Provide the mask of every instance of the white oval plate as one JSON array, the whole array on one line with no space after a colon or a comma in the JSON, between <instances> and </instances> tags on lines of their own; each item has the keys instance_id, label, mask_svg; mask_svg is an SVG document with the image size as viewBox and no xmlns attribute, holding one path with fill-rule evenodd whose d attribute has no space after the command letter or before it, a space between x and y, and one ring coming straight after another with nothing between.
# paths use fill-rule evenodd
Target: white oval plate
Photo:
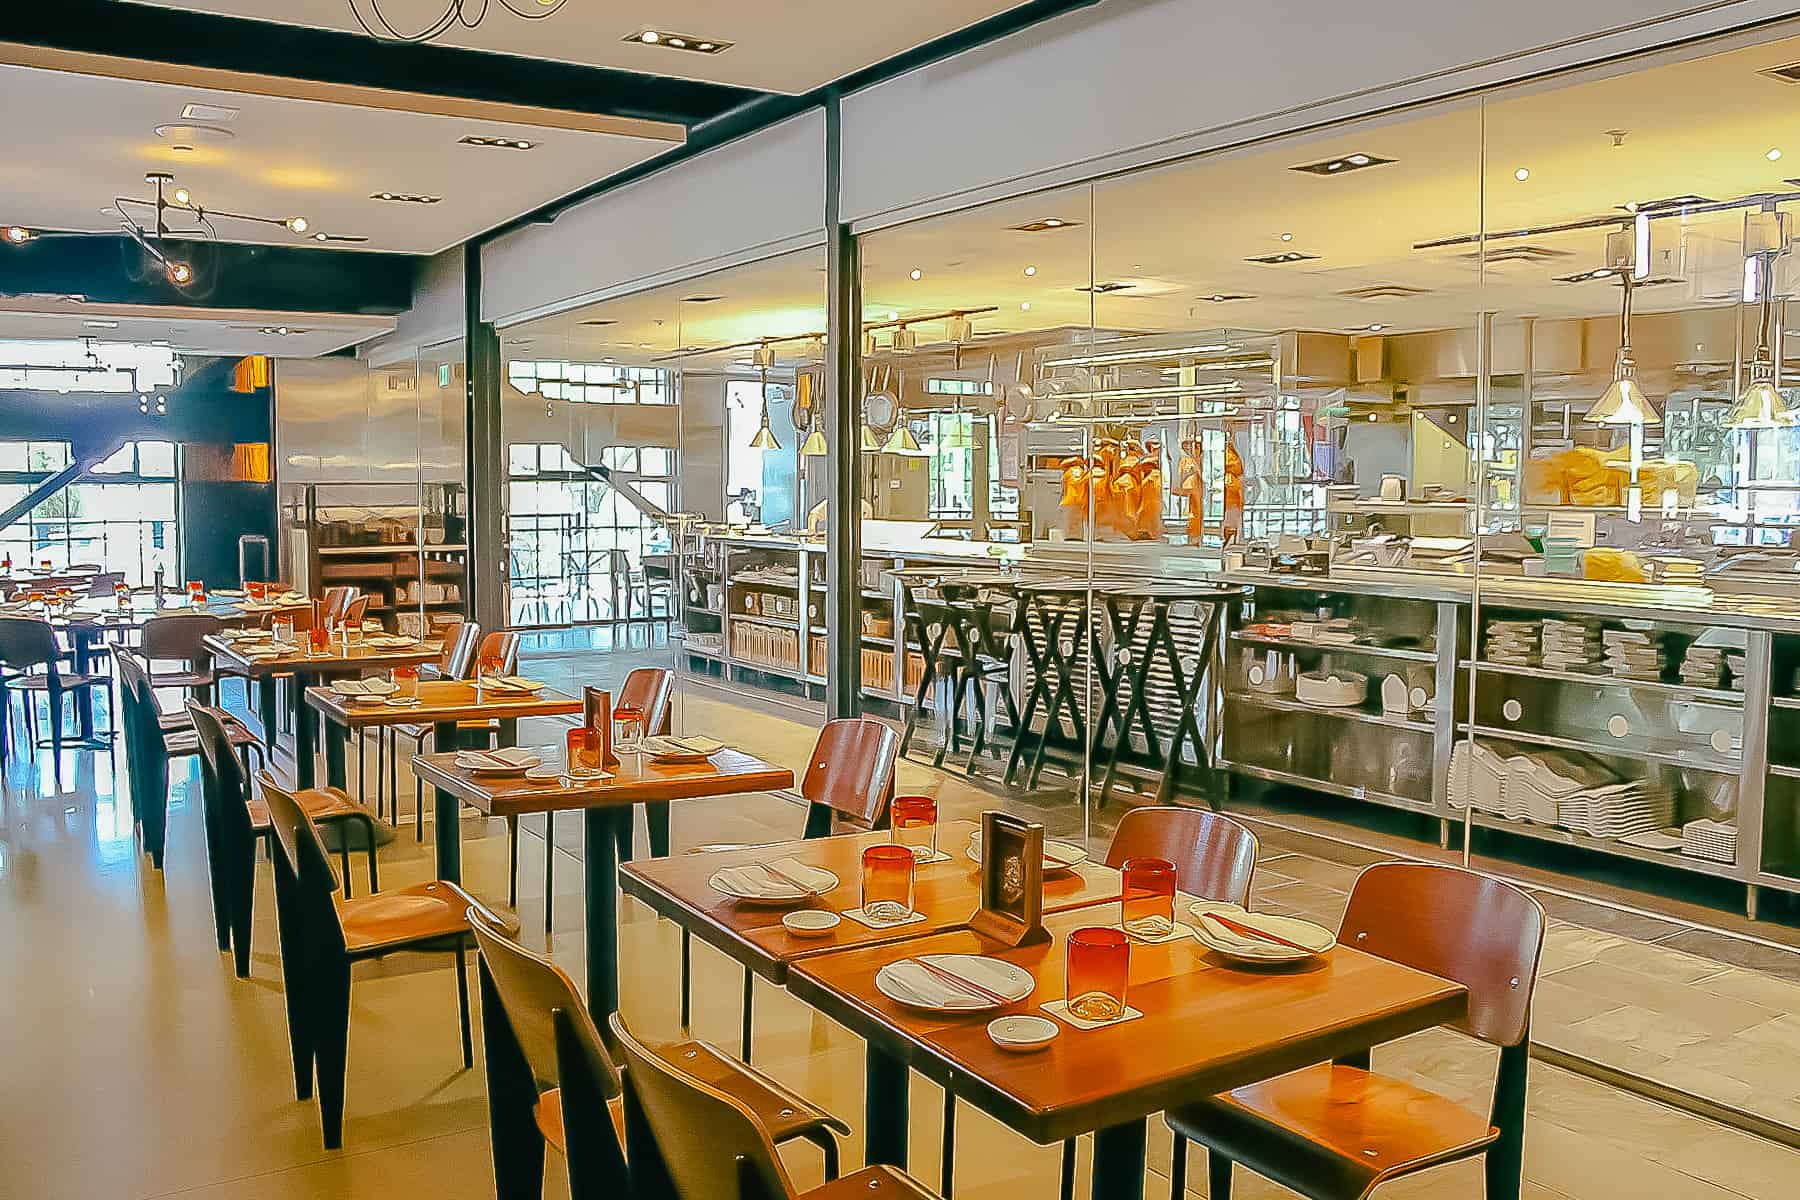
<instances>
[{"instance_id":1,"label":"white oval plate","mask_svg":"<svg viewBox=\"0 0 1800 1200\"><path fill-rule=\"evenodd\" d=\"M839 914L827 910L807 909L786 913L782 918L782 924L792 936L805 938L823 937L838 927L842 923Z\"/></svg>"},{"instance_id":2,"label":"white oval plate","mask_svg":"<svg viewBox=\"0 0 1800 1200\"><path fill-rule=\"evenodd\" d=\"M1312 922L1264 914L1249 914L1240 906L1216 902L1200 902L1190 906L1191 924L1199 941L1210 949L1236 961L1251 963L1291 963L1313 958L1330 950L1336 942L1335 933ZM1250 943L1202 918L1209 912L1219 912L1240 923L1253 924L1287 940L1310 948L1306 952L1272 943Z\"/></svg>"},{"instance_id":3,"label":"white oval plate","mask_svg":"<svg viewBox=\"0 0 1800 1200\"><path fill-rule=\"evenodd\" d=\"M985 956L962 954L935 954L918 957L958 975L958 963L977 962L996 969L1004 978L990 985L991 971L982 975L982 985L1004 998L1004 1003L1014 1003L1029 996L1036 985L1029 971L1012 963ZM970 992L966 1000L960 997L947 1003L933 1003L914 993L892 975L897 964L890 964L881 968L875 979L877 989L890 999L904 1006L924 1011L966 1013L986 1012L1002 1006Z\"/></svg>"},{"instance_id":4,"label":"white oval plate","mask_svg":"<svg viewBox=\"0 0 1800 1200\"><path fill-rule=\"evenodd\" d=\"M1045 840L1044 871L1050 873L1070 870L1086 861L1089 856L1086 848L1073 843L1057 840ZM968 858L979 865L982 860L980 832L973 833L965 853Z\"/></svg>"},{"instance_id":5,"label":"white oval plate","mask_svg":"<svg viewBox=\"0 0 1800 1200\"><path fill-rule=\"evenodd\" d=\"M542 759L536 758L510 766L498 765L486 758L464 753L458 753L454 763L457 767L469 770L478 775L502 776L507 775L522 775L531 768L541 765Z\"/></svg>"},{"instance_id":6,"label":"white oval plate","mask_svg":"<svg viewBox=\"0 0 1800 1200\"><path fill-rule=\"evenodd\" d=\"M709 878L708 885L721 894L743 903L776 906L790 905L808 901L831 892L840 886L841 880L832 872L820 868L822 873L831 877L831 882L821 887L815 892L807 892L797 888L786 894L754 894L732 886L720 877L723 872L717 872Z\"/></svg>"}]
</instances>

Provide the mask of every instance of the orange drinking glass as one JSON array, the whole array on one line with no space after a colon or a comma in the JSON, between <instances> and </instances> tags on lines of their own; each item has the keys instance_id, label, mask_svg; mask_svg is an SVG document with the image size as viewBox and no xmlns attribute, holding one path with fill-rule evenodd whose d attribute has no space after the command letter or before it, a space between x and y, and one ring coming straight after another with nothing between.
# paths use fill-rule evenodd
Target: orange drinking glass
<instances>
[{"instance_id":1,"label":"orange drinking glass","mask_svg":"<svg viewBox=\"0 0 1800 1200\"><path fill-rule=\"evenodd\" d=\"M194 603L204 602L205 596L205 586L203 581L194 580L187 582L187 591L190 601Z\"/></svg>"},{"instance_id":2,"label":"orange drinking glass","mask_svg":"<svg viewBox=\"0 0 1800 1200\"><path fill-rule=\"evenodd\" d=\"M395 665L391 672L392 679L396 687L396 695L402 698L411 698L415 696L419 678L419 670L417 665Z\"/></svg>"},{"instance_id":3,"label":"orange drinking glass","mask_svg":"<svg viewBox=\"0 0 1800 1200\"><path fill-rule=\"evenodd\" d=\"M316 623L308 631L311 652L315 655L324 655L329 651L330 631L329 627L322 623Z\"/></svg>"},{"instance_id":4,"label":"orange drinking glass","mask_svg":"<svg viewBox=\"0 0 1800 1200\"><path fill-rule=\"evenodd\" d=\"M640 751L645 733L643 711L634 705L616 705L613 711L613 744L616 753L636 753Z\"/></svg>"},{"instance_id":5,"label":"orange drinking glass","mask_svg":"<svg viewBox=\"0 0 1800 1200\"><path fill-rule=\"evenodd\" d=\"M932 858L936 852L936 828L938 813L937 803L932 796L897 796L890 805L893 843L910 848L916 859L922 860Z\"/></svg>"},{"instance_id":6,"label":"orange drinking glass","mask_svg":"<svg viewBox=\"0 0 1800 1200\"><path fill-rule=\"evenodd\" d=\"M900 922L913 915L913 891L915 859L911 850L904 846L889 844L869 847L862 854L862 905L864 913L877 922Z\"/></svg>"},{"instance_id":7,"label":"orange drinking glass","mask_svg":"<svg viewBox=\"0 0 1800 1200\"><path fill-rule=\"evenodd\" d=\"M1154 857L1134 857L1126 860L1122 867L1122 926L1127 933L1150 939L1161 939L1173 930L1174 898L1176 887L1176 868L1172 862Z\"/></svg>"},{"instance_id":8,"label":"orange drinking glass","mask_svg":"<svg viewBox=\"0 0 1800 1200\"><path fill-rule=\"evenodd\" d=\"M595 770L599 768L600 752L600 735L597 729L587 726L570 727L566 732L566 762L568 769Z\"/></svg>"},{"instance_id":9,"label":"orange drinking glass","mask_svg":"<svg viewBox=\"0 0 1800 1200\"><path fill-rule=\"evenodd\" d=\"M266 584L260 581L246 581L245 590L249 599L260 601L266 597Z\"/></svg>"},{"instance_id":10,"label":"orange drinking glass","mask_svg":"<svg viewBox=\"0 0 1800 1200\"><path fill-rule=\"evenodd\" d=\"M1123 1015L1126 1005L1131 941L1124 932L1115 929L1090 927L1076 930L1069 935L1066 953L1066 1000L1068 1009L1074 1016L1091 1021L1111 1021Z\"/></svg>"},{"instance_id":11,"label":"orange drinking glass","mask_svg":"<svg viewBox=\"0 0 1800 1200\"><path fill-rule=\"evenodd\" d=\"M477 682L478 688L487 680L491 678L497 678L502 674L503 660L499 655L490 653L479 656L477 667Z\"/></svg>"}]
</instances>

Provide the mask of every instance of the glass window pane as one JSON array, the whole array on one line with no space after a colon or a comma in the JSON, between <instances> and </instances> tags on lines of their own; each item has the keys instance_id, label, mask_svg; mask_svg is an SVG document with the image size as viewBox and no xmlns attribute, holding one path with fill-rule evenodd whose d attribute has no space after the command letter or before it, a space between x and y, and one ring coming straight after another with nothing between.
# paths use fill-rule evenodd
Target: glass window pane
<instances>
[{"instance_id":1,"label":"glass window pane","mask_svg":"<svg viewBox=\"0 0 1800 1200\"><path fill-rule=\"evenodd\" d=\"M133 444L128 442L107 458L90 469L92 474L127 474L132 472L135 462L135 449Z\"/></svg>"},{"instance_id":2,"label":"glass window pane","mask_svg":"<svg viewBox=\"0 0 1800 1200\"><path fill-rule=\"evenodd\" d=\"M146 478L173 478L175 474L175 443L163 441L145 441L137 443L139 475Z\"/></svg>"}]
</instances>

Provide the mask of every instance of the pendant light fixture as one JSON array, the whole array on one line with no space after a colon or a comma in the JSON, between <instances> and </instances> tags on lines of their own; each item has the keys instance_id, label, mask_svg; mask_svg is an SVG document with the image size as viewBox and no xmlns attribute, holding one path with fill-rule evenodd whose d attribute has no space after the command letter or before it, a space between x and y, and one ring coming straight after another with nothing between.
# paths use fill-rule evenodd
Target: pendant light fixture
<instances>
[{"instance_id":1,"label":"pendant light fixture","mask_svg":"<svg viewBox=\"0 0 1800 1200\"><path fill-rule=\"evenodd\" d=\"M869 425L865 423L861 426L860 441L860 449L864 452L878 452L882 450L883 444Z\"/></svg>"},{"instance_id":2,"label":"pendant light fixture","mask_svg":"<svg viewBox=\"0 0 1800 1200\"><path fill-rule=\"evenodd\" d=\"M1629 229L1609 235L1607 242L1607 260L1622 286L1621 339L1611 383L1586 414L1587 421L1611 425L1661 424L1662 417L1636 378L1636 365L1630 341L1633 290L1637 282L1633 261L1633 235Z\"/></svg>"},{"instance_id":3,"label":"pendant light fixture","mask_svg":"<svg viewBox=\"0 0 1800 1200\"><path fill-rule=\"evenodd\" d=\"M1748 384L1728 414L1726 424L1733 429L1755 429L1788 428L1800 423L1800 415L1775 383L1775 363L1770 341L1774 296L1774 261L1786 247L1785 224L1780 213L1765 211L1745 215L1745 253L1754 260L1760 306L1758 341Z\"/></svg>"},{"instance_id":4,"label":"pendant light fixture","mask_svg":"<svg viewBox=\"0 0 1800 1200\"><path fill-rule=\"evenodd\" d=\"M801 446L801 454L808 457L824 457L828 451L827 440L822 430L815 425L811 430Z\"/></svg>"},{"instance_id":5,"label":"pendant light fixture","mask_svg":"<svg viewBox=\"0 0 1800 1200\"><path fill-rule=\"evenodd\" d=\"M750 448L767 451L780 449L780 443L773 434L770 424L768 400L768 362L762 361L769 348L765 345L758 348L757 355L760 371L761 419L759 429L749 444ZM772 352L766 356L772 359Z\"/></svg>"},{"instance_id":6,"label":"pendant light fixture","mask_svg":"<svg viewBox=\"0 0 1800 1200\"><path fill-rule=\"evenodd\" d=\"M918 454L922 452L921 447L906 421L902 420L884 448L888 453Z\"/></svg>"}]
</instances>

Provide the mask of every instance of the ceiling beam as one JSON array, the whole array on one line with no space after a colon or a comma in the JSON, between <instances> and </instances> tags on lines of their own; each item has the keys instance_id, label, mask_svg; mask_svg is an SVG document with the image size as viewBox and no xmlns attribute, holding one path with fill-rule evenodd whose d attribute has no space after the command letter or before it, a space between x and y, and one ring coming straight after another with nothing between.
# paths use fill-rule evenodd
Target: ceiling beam
<instances>
[{"instance_id":1,"label":"ceiling beam","mask_svg":"<svg viewBox=\"0 0 1800 1200\"><path fill-rule=\"evenodd\" d=\"M612 69L426 44L396 44L350 33L107 0L58 0L10 6L2 33L8 43L6 62L38 56L15 64L269 95L462 116L479 116L480 112L446 104L491 106L505 115L482 118L586 130L579 120L626 124L596 130L679 141L684 130L765 94L754 90Z\"/></svg>"}]
</instances>

